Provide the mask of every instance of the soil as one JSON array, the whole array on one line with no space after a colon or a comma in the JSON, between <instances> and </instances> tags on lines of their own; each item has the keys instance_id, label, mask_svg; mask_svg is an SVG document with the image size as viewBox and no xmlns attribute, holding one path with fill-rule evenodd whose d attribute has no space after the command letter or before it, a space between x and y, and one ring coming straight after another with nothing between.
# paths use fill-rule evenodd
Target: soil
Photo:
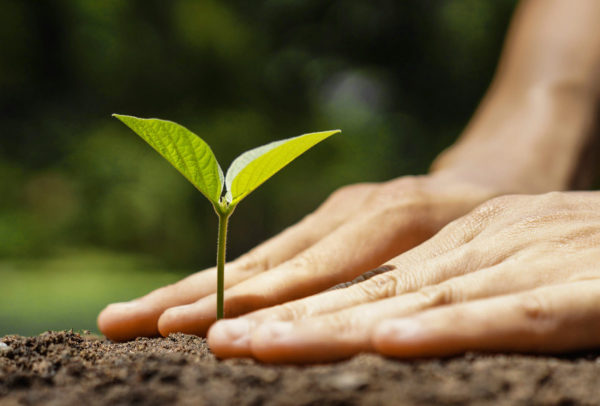
<instances>
[{"instance_id":1,"label":"soil","mask_svg":"<svg viewBox=\"0 0 600 406\"><path fill-rule=\"evenodd\" d=\"M0 339L0 405L7 405L106 405L145 404L218 405L376 405L384 404L495 405L511 404L534 405L585 405L600 404L600 352L557 357L469 354L454 358L400 361L369 354L360 355L340 363L308 366L266 365L245 359L219 361L213 356L203 339L193 336L178 334L165 338L142 338L126 343L113 343L99 337L68 332L48 332L36 337L6 336Z\"/></svg>"}]
</instances>

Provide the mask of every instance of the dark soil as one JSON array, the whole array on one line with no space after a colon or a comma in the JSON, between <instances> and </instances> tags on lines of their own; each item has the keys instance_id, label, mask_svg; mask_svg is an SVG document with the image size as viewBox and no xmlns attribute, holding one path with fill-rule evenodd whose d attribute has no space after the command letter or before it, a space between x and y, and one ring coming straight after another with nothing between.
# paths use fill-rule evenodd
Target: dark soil
<instances>
[{"instance_id":1,"label":"dark soil","mask_svg":"<svg viewBox=\"0 0 600 406\"><path fill-rule=\"evenodd\" d=\"M211 354L204 340L197 337L178 334L167 338L143 339L117 344L93 336L67 332L48 332L36 337L5 336L0 341L0 367L0 404L51 405L187 404L192 405L365 405L391 404L494 405L512 404L583 405L600 404L600 354L581 354L568 357L546 357L507 355L467 355L449 359L398 361L374 355L361 355L347 361L334 364L298 367L265 365L247 359L219 361Z\"/></svg>"}]
</instances>

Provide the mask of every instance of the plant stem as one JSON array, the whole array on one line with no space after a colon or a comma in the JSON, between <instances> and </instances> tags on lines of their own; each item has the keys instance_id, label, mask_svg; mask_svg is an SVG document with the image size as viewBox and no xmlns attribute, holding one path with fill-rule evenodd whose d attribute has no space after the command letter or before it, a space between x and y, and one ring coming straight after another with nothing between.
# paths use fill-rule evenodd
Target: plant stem
<instances>
[{"instance_id":1,"label":"plant stem","mask_svg":"<svg viewBox=\"0 0 600 406\"><path fill-rule=\"evenodd\" d=\"M217 253L217 312L216 319L218 320L224 318L224 268L226 256L226 248L227 232L228 220L231 212L228 213L218 212L219 222Z\"/></svg>"}]
</instances>

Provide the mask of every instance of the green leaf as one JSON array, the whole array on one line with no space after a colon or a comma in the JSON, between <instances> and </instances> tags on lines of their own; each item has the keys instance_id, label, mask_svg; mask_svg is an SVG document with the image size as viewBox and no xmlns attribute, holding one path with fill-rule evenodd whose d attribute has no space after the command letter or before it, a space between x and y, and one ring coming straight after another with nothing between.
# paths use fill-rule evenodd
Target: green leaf
<instances>
[{"instance_id":1,"label":"green leaf","mask_svg":"<svg viewBox=\"0 0 600 406\"><path fill-rule=\"evenodd\" d=\"M198 189L205 196L215 205L218 206L222 191L224 180L223 173L210 147L199 137L184 127L174 122L157 119L145 119L124 115L112 114L124 123L148 143L168 161Z\"/></svg>"},{"instance_id":2,"label":"green leaf","mask_svg":"<svg viewBox=\"0 0 600 406\"><path fill-rule=\"evenodd\" d=\"M244 153L235 159L229 168L225 177L226 191L226 199L228 203L235 205L259 186L292 161L306 151L318 143L335 134L341 132L340 129L322 132L310 133L287 139L273 142L260 147L255 148Z\"/></svg>"}]
</instances>

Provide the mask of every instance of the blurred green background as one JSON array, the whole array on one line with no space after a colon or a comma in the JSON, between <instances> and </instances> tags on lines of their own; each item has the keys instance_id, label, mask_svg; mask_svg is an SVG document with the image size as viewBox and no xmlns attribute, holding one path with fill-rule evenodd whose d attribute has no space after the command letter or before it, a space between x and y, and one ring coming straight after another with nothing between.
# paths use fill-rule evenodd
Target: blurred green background
<instances>
[{"instance_id":1,"label":"blurred green background","mask_svg":"<svg viewBox=\"0 0 600 406\"><path fill-rule=\"evenodd\" d=\"M312 211L335 188L352 182L379 181L406 174L425 173L432 159L458 136L490 81L515 1L445 0L441 1L305 0L220 1L214 0L135 1L115 0L2 0L0 7L0 305L0 333L35 334L47 329L95 329L95 316L108 301L125 300L214 264L217 217L203 197L134 133L109 116L113 112L175 120L203 137L212 147L224 168L242 151L270 141L312 131L341 128L345 133L320 145L271 180L241 204L231 222L229 258L233 258Z\"/></svg>"}]
</instances>

